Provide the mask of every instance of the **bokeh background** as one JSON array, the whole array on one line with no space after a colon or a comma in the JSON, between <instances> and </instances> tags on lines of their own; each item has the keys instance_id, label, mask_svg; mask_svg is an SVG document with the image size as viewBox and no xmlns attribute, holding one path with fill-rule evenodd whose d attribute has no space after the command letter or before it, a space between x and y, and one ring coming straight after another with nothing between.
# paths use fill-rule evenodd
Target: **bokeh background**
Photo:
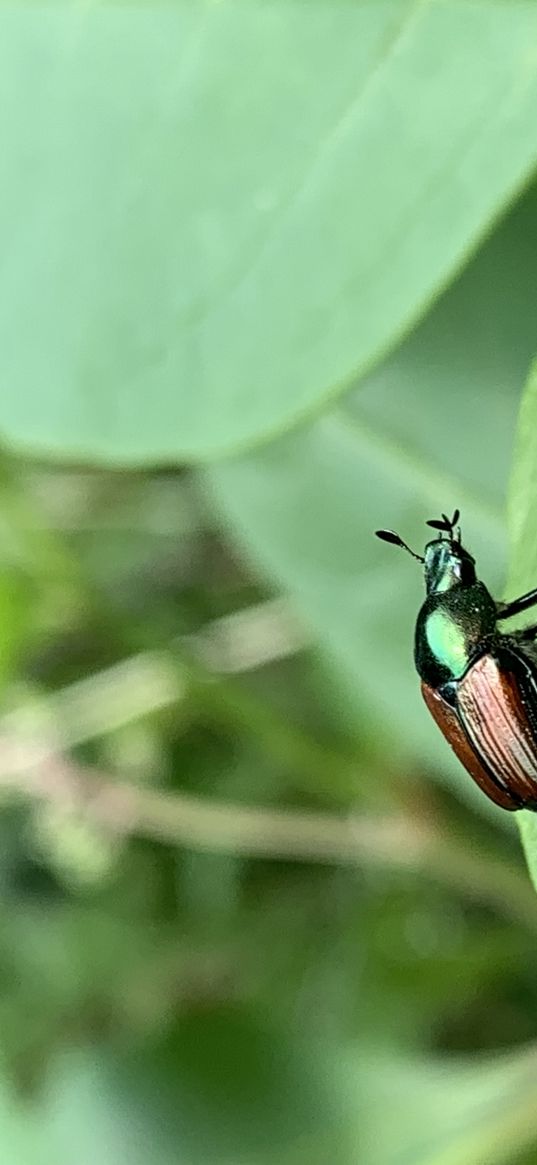
<instances>
[{"instance_id":1,"label":"bokeh background","mask_svg":"<svg viewBox=\"0 0 537 1165\"><path fill-rule=\"evenodd\" d=\"M195 0L34 3L0 4L0 1158L15 1165L397 1165L533 1165L537 1160L537 905L514 818L490 805L455 762L421 702L412 660L413 625L424 589L418 564L372 537L377 527L392 526L421 551L429 517L461 508L464 538L495 596L536 583L537 387L530 378L517 440L517 415L537 344L537 6L530 0ZM535 823L525 814L525 847L537 870Z\"/></svg>"}]
</instances>

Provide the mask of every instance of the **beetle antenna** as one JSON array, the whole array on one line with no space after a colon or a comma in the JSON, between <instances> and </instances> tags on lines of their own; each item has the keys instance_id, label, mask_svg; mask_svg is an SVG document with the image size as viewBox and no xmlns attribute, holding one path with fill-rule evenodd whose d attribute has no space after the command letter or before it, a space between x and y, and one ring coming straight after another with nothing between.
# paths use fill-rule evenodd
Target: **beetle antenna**
<instances>
[{"instance_id":1,"label":"beetle antenna","mask_svg":"<svg viewBox=\"0 0 537 1165\"><path fill-rule=\"evenodd\" d=\"M459 520L460 514L459 509L455 509L453 516L451 519L443 512L440 519L436 519L428 520L426 524L435 529L448 534L451 542L455 541L455 527ZM459 527L458 539L460 542L460 529Z\"/></svg>"},{"instance_id":2,"label":"beetle antenna","mask_svg":"<svg viewBox=\"0 0 537 1165\"><path fill-rule=\"evenodd\" d=\"M455 528L458 521L459 521L460 513L459 509L455 509L450 523L451 529L450 536L450 540L452 543L456 541L461 542L461 532L460 525L457 532L457 536L455 536Z\"/></svg>"},{"instance_id":3,"label":"beetle antenna","mask_svg":"<svg viewBox=\"0 0 537 1165\"><path fill-rule=\"evenodd\" d=\"M437 519L427 520L426 524L432 528L448 534L451 532L451 525L448 519L443 516L441 519Z\"/></svg>"},{"instance_id":4,"label":"beetle antenna","mask_svg":"<svg viewBox=\"0 0 537 1165\"><path fill-rule=\"evenodd\" d=\"M421 563L424 564L424 558L413 551L401 538L398 534L390 530L379 530L375 532L376 536L382 540L404 549L414 558Z\"/></svg>"},{"instance_id":5,"label":"beetle antenna","mask_svg":"<svg viewBox=\"0 0 537 1165\"><path fill-rule=\"evenodd\" d=\"M451 528L450 535L450 539L451 543L458 542L460 545L461 539L461 530L459 526L456 536L455 531L456 524L459 520L460 514L459 509L455 509L450 524Z\"/></svg>"}]
</instances>

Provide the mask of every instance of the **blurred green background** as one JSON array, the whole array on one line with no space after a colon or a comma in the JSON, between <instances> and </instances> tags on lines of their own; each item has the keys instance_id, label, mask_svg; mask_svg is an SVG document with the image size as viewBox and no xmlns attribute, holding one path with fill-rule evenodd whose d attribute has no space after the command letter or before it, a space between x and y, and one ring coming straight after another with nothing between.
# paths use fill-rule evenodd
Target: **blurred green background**
<instances>
[{"instance_id":1,"label":"blurred green background","mask_svg":"<svg viewBox=\"0 0 537 1165\"><path fill-rule=\"evenodd\" d=\"M461 507L464 537L494 595L528 589L537 579L537 380L529 374L537 349L537 6L533 0L102 0L0 3L0 1158L16 1165L426 1165L534 1165L537 1161L537 904L513 817L490 805L458 765L427 715L412 664L413 624L424 591L418 566L371 536L378 526L391 526L421 550L427 518ZM533 816L519 813L530 868L537 871L537 831Z\"/></svg>"}]
</instances>

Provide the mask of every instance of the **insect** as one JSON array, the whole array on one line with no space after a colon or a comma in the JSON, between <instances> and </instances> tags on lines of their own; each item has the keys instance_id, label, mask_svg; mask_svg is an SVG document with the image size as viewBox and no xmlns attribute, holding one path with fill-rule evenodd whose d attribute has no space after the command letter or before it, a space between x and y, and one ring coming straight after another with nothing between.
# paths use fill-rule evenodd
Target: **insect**
<instances>
[{"instance_id":1,"label":"insect","mask_svg":"<svg viewBox=\"0 0 537 1165\"><path fill-rule=\"evenodd\" d=\"M445 514L426 523L440 534L425 546L424 556L418 555L393 531L377 530L377 537L402 548L423 564L427 596L417 616L414 656L424 700L441 731L472 778L492 801L507 810L537 809L537 625L505 634L497 624L537 604L537 588L509 603L495 602L486 586L477 578L475 560L462 544L458 509L450 520Z\"/></svg>"}]
</instances>

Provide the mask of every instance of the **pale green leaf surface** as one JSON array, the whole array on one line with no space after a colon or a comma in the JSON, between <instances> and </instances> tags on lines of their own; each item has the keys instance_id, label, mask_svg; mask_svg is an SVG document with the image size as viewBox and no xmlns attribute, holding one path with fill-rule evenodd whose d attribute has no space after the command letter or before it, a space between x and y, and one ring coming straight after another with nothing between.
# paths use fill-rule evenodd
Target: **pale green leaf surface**
<instances>
[{"instance_id":1,"label":"pale green leaf surface","mask_svg":"<svg viewBox=\"0 0 537 1165\"><path fill-rule=\"evenodd\" d=\"M30 1104L25 1104L17 1096L4 1077L0 1081L0 1155L11 1165L51 1165L49 1149L43 1145L43 1131L40 1123L38 1111Z\"/></svg>"},{"instance_id":2,"label":"pale green leaf surface","mask_svg":"<svg viewBox=\"0 0 537 1165\"><path fill-rule=\"evenodd\" d=\"M533 589L537 584L537 365L534 365L530 374L520 410L509 499L509 522L511 538L511 561L508 594L513 597ZM526 812L517 816L529 869L534 885L537 890L537 815ZM524 620L528 623L528 614Z\"/></svg>"},{"instance_id":3,"label":"pale green leaf surface","mask_svg":"<svg viewBox=\"0 0 537 1165\"><path fill-rule=\"evenodd\" d=\"M414 452L417 459L434 462L435 467L499 508L504 508L516 423L516 404L536 348L535 289L537 278L537 187L533 186L483 247L457 283L401 347L344 400L354 416L381 430L403 449ZM445 498L443 508L447 507L455 499Z\"/></svg>"},{"instance_id":4,"label":"pale green leaf surface","mask_svg":"<svg viewBox=\"0 0 537 1165\"><path fill-rule=\"evenodd\" d=\"M321 644L337 662L360 698L368 697L381 727L453 773L463 791L485 805L427 716L420 697L412 660L413 626L424 589L418 566L394 549L378 542L372 532L383 525L395 528L420 550L426 537L425 518L461 506L464 538L477 557L480 573L495 594L503 588L504 530L502 511L516 417L517 393L535 343L534 315L529 292L536 279L536 250L527 243L537 232L537 208L534 194L525 198L418 330L347 404L309 429L249 455L215 465L203 478L227 522L253 560L289 594Z\"/></svg>"},{"instance_id":5,"label":"pale green leaf surface","mask_svg":"<svg viewBox=\"0 0 537 1165\"><path fill-rule=\"evenodd\" d=\"M537 1080L535 1051L531 1049L514 1054L479 1060L405 1063L394 1059L360 1066L361 1099L364 1128L361 1160L367 1165L496 1165L512 1162L521 1150L534 1143L537 1135Z\"/></svg>"},{"instance_id":6,"label":"pale green leaf surface","mask_svg":"<svg viewBox=\"0 0 537 1165\"><path fill-rule=\"evenodd\" d=\"M42 454L130 462L207 457L271 436L314 409L372 364L418 316L530 174L537 158L537 9L532 0L315 0L176 0L168 3L4 4L0 5L0 247L0 431L9 442Z\"/></svg>"}]
</instances>

